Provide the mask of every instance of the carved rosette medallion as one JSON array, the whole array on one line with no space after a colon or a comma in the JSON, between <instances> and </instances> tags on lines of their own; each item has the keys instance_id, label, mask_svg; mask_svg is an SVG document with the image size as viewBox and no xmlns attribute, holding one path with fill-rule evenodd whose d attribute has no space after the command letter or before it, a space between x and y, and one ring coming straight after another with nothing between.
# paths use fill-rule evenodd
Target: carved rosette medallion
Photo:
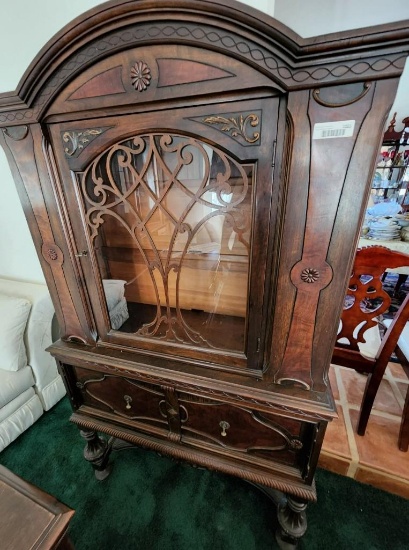
<instances>
[{"instance_id":1,"label":"carved rosette medallion","mask_svg":"<svg viewBox=\"0 0 409 550\"><path fill-rule=\"evenodd\" d=\"M49 248L47 252L48 256L51 261L54 261L58 259L58 255L57 251L53 248Z\"/></svg>"},{"instance_id":2,"label":"carved rosette medallion","mask_svg":"<svg viewBox=\"0 0 409 550\"><path fill-rule=\"evenodd\" d=\"M137 91L142 92L146 90L150 84L151 78L151 72L147 64L142 61L137 61L131 69L131 81L133 86Z\"/></svg>"},{"instance_id":3,"label":"carved rosette medallion","mask_svg":"<svg viewBox=\"0 0 409 550\"><path fill-rule=\"evenodd\" d=\"M319 278L320 274L318 270L313 268L305 268L301 273L301 280L307 283L315 283Z\"/></svg>"},{"instance_id":4,"label":"carved rosette medallion","mask_svg":"<svg viewBox=\"0 0 409 550\"><path fill-rule=\"evenodd\" d=\"M61 265L63 262L64 256L63 258L63 253L59 247L55 243L45 242L42 246L42 255L46 262L52 265Z\"/></svg>"},{"instance_id":5,"label":"carved rosette medallion","mask_svg":"<svg viewBox=\"0 0 409 550\"><path fill-rule=\"evenodd\" d=\"M219 126L219 129L223 132L229 133L234 138L239 137L243 138L248 143L252 144L258 141L261 133L256 131L251 134L251 129L249 133L248 125L255 129L260 123L259 117L256 114L252 113L245 116L242 114L235 116L224 116L216 115L207 117L203 120L206 124Z\"/></svg>"},{"instance_id":6,"label":"carved rosette medallion","mask_svg":"<svg viewBox=\"0 0 409 550\"><path fill-rule=\"evenodd\" d=\"M327 286L332 279L333 272L331 267L324 261L315 260L315 266L311 267L307 264L314 262L314 259L308 258L295 264L291 271L290 276L292 283L298 288L303 288L309 292L318 292Z\"/></svg>"}]
</instances>

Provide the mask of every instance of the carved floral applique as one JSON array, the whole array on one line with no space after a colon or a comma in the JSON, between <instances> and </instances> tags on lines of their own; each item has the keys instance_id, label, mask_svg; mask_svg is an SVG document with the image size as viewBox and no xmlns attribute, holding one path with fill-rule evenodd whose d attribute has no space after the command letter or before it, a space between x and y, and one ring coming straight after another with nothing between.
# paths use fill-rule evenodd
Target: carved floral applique
<instances>
[{"instance_id":1,"label":"carved floral applique","mask_svg":"<svg viewBox=\"0 0 409 550\"><path fill-rule=\"evenodd\" d=\"M131 78L132 84L136 90L140 92L145 91L150 84L151 78L151 72L149 68L146 63L142 61L137 61L131 69Z\"/></svg>"},{"instance_id":2,"label":"carved floral applique","mask_svg":"<svg viewBox=\"0 0 409 550\"><path fill-rule=\"evenodd\" d=\"M208 124L221 125L221 131L231 133L232 138L233 137L241 136L247 143L255 143L260 137L260 132L254 132L252 136L248 135L246 125L249 123L252 128L259 126L259 117L253 113L246 116L240 115L238 117L210 116L205 118L204 122Z\"/></svg>"},{"instance_id":3,"label":"carved floral applique","mask_svg":"<svg viewBox=\"0 0 409 550\"><path fill-rule=\"evenodd\" d=\"M312 283L316 282L319 278L320 275L318 270L311 268L307 268L303 270L301 274L301 278L304 282L308 283Z\"/></svg>"}]
</instances>

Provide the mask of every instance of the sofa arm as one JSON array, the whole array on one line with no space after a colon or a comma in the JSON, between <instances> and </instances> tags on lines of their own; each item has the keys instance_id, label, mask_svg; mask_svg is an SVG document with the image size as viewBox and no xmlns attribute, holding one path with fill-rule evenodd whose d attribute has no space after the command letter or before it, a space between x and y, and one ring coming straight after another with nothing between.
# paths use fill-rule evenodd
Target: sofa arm
<instances>
[{"instance_id":1,"label":"sofa arm","mask_svg":"<svg viewBox=\"0 0 409 550\"><path fill-rule=\"evenodd\" d=\"M32 305L25 331L25 343L28 364L32 369L35 380L35 389L46 411L63 397L65 390L62 380L58 372L56 361L45 349L52 344L52 325L54 314L54 308L46 285L27 283L0 279L0 292L13 296L25 298L30 301Z\"/></svg>"}]
</instances>

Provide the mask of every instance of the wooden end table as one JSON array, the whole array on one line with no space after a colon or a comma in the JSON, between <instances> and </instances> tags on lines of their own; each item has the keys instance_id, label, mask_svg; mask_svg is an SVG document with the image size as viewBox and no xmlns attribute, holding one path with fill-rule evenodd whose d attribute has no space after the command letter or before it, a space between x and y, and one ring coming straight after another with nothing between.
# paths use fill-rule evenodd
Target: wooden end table
<instances>
[{"instance_id":1,"label":"wooden end table","mask_svg":"<svg viewBox=\"0 0 409 550\"><path fill-rule=\"evenodd\" d=\"M67 534L68 525L75 512L48 494L14 474L6 468L0 465L0 533L1 549L6 550L51 550L55 549L64 550L74 550Z\"/></svg>"}]
</instances>

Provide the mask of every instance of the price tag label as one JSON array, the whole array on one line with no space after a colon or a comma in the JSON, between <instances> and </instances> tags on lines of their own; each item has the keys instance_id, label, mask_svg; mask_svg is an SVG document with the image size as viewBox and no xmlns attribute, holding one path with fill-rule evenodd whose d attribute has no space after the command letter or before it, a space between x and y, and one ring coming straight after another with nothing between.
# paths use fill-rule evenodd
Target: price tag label
<instances>
[{"instance_id":1,"label":"price tag label","mask_svg":"<svg viewBox=\"0 0 409 550\"><path fill-rule=\"evenodd\" d=\"M313 131L313 139L323 139L340 138L344 138L353 136L354 128L355 124L355 120L348 120L346 121L331 122L321 123L315 123Z\"/></svg>"}]
</instances>

